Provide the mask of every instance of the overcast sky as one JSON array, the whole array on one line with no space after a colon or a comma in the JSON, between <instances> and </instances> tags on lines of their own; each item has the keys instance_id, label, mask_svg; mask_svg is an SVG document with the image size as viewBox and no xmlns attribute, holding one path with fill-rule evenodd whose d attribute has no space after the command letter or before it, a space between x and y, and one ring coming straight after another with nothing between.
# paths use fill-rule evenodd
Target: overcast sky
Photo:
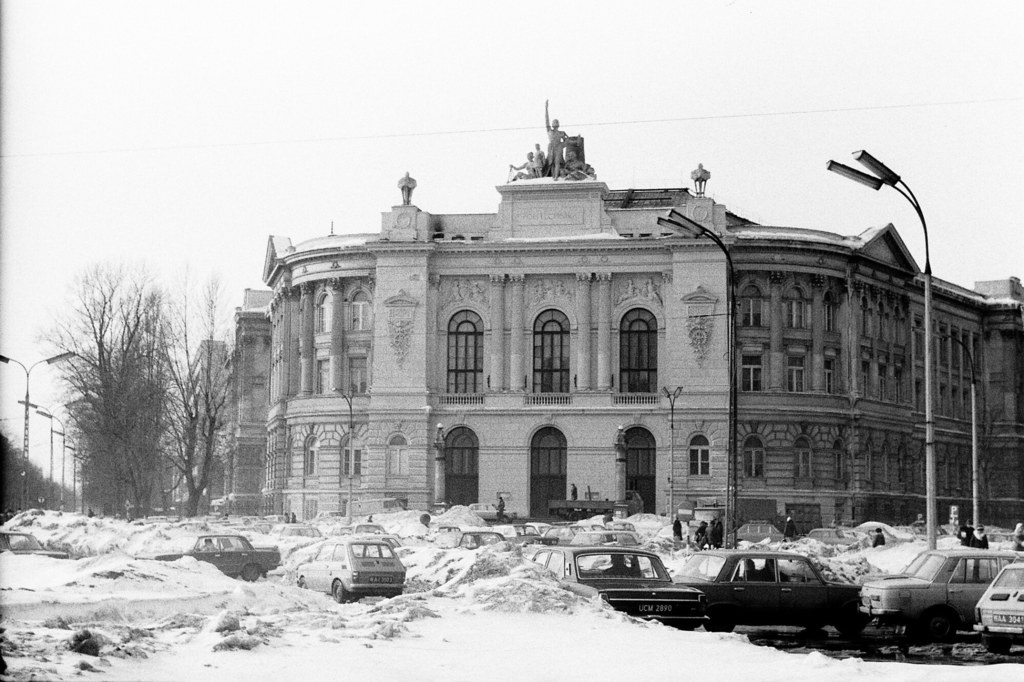
<instances>
[{"instance_id":1,"label":"overcast sky","mask_svg":"<svg viewBox=\"0 0 1024 682\"><path fill-rule=\"evenodd\" d=\"M688 175L700 162L712 173L706 192L728 208L757 222L854 234L892 221L923 268L924 234L910 204L888 187L877 193L824 171L828 158L851 164L850 152L866 148L903 176L920 201L928 221L934 275L970 287L974 281L1024 275L1024 129L1024 5L1019 2L643 2L222 2L2 1L2 240L0 246L0 353L30 364L53 352L40 336L68 298L71 280L87 266L100 261L144 263L169 280L187 266L198 277L219 273L234 307L246 287L259 288L268 235L288 236L296 242L330 233L378 232L381 212L400 202L397 180L407 171L420 183L412 202L432 213L495 213L509 163L520 164L536 142L544 143L544 101L566 132L586 137L587 160L611 189L692 186ZM20 444L24 375L15 365L0 365L0 417L7 434ZM43 366L32 373L32 401L53 406L61 400ZM33 459L48 457L48 423L32 418Z\"/></svg>"}]
</instances>

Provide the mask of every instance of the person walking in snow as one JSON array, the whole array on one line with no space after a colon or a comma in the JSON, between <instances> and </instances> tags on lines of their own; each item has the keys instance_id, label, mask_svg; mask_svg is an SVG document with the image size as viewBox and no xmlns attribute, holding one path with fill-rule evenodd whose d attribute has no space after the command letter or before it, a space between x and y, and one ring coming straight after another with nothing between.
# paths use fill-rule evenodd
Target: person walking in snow
<instances>
[{"instance_id":1,"label":"person walking in snow","mask_svg":"<svg viewBox=\"0 0 1024 682\"><path fill-rule=\"evenodd\" d=\"M872 548L886 545L886 542L882 528L877 528L874 536L872 542Z\"/></svg>"},{"instance_id":2,"label":"person walking in snow","mask_svg":"<svg viewBox=\"0 0 1024 682\"><path fill-rule=\"evenodd\" d=\"M682 540L682 525L680 520L677 515L672 524L673 538L677 546Z\"/></svg>"},{"instance_id":3,"label":"person walking in snow","mask_svg":"<svg viewBox=\"0 0 1024 682\"><path fill-rule=\"evenodd\" d=\"M496 518L499 523L504 523L505 519L505 502L502 496L498 496L497 513Z\"/></svg>"},{"instance_id":4,"label":"person walking in snow","mask_svg":"<svg viewBox=\"0 0 1024 682\"><path fill-rule=\"evenodd\" d=\"M1017 523L1013 533L1013 551L1019 552L1024 551L1024 523Z\"/></svg>"},{"instance_id":5,"label":"person walking in snow","mask_svg":"<svg viewBox=\"0 0 1024 682\"><path fill-rule=\"evenodd\" d=\"M721 548L723 546L724 534L723 524L720 518L715 518L711 524L709 534L709 543L712 548L717 549Z\"/></svg>"},{"instance_id":6,"label":"person walking in snow","mask_svg":"<svg viewBox=\"0 0 1024 682\"><path fill-rule=\"evenodd\" d=\"M701 521L701 522L694 534L694 541L698 550L705 549L708 545L708 525L706 521Z\"/></svg>"},{"instance_id":7,"label":"person walking in snow","mask_svg":"<svg viewBox=\"0 0 1024 682\"><path fill-rule=\"evenodd\" d=\"M784 528L784 536L786 540L795 540L797 533L796 525L791 516L787 516Z\"/></svg>"},{"instance_id":8,"label":"person walking in snow","mask_svg":"<svg viewBox=\"0 0 1024 682\"><path fill-rule=\"evenodd\" d=\"M970 547L972 548L989 549L989 544L987 536L984 531L984 526L979 524L975 529L970 539Z\"/></svg>"}]
</instances>

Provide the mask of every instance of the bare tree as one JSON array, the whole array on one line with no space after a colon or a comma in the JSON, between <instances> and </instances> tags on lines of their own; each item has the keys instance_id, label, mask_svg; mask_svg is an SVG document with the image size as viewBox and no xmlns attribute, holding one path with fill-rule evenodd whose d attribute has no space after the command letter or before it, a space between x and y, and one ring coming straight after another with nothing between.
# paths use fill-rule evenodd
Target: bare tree
<instances>
[{"instance_id":1,"label":"bare tree","mask_svg":"<svg viewBox=\"0 0 1024 682\"><path fill-rule=\"evenodd\" d=\"M75 298L64 317L57 320L52 338L59 348L77 354L62 370L71 399L68 406L71 419L86 445L83 475L87 476L95 500L111 511L118 511L122 506L138 515L148 513L165 429L166 384L162 334L163 298L144 269L131 270L118 265L97 265L82 273L75 283Z\"/></svg>"},{"instance_id":2,"label":"bare tree","mask_svg":"<svg viewBox=\"0 0 1024 682\"><path fill-rule=\"evenodd\" d=\"M169 450L171 460L186 494L185 514L192 517L198 513L204 496L209 494L214 477L220 470L219 451L228 395L227 354L226 332L220 317L222 309L220 283L212 277L198 293L193 293L186 277L182 293L169 308L167 329L166 360L170 382L169 419L171 443Z\"/></svg>"}]
</instances>

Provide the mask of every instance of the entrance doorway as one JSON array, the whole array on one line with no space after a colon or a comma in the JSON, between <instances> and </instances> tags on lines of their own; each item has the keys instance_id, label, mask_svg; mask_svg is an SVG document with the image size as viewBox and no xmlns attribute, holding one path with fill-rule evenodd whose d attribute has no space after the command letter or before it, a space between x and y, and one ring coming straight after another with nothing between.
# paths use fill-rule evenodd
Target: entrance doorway
<instances>
[{"instance_id":1,"label":"entrance doorway","mask_svg":"<svg viewBox=\"0 0 1024 682\"><path fill-rule=\"evenodd\" d=\"M564 500L566 496L567 482L566 468L567 464L567 442L562 432L553 427L545 427L536 433L531 442L530 495L530 517L546 517L550 514L548 504L550 500Z\"/></svg>"}]
</instances>

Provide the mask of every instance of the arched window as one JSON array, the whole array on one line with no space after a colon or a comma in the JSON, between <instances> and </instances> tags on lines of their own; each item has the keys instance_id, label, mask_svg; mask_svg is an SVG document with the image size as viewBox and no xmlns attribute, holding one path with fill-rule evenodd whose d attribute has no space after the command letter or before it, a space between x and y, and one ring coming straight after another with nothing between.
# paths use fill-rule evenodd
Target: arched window
<instances>
[{"instance_id":1,"label":"arched window","mask_svg":"<svg viewBox=\"0 0 1024 682\"><path fill-rule=\"evenodd\" d=\"M309 436L304 443L303 458L303 476L311 476L316 474L316 467L319 448L318 441L316 436Z\"/></svg>"},{"instance_id":2,"label":"arched window","mask_svg":"<svg viewBox=\"0 0 1024 682\"><path fill-rule=\"evenodd\" d=\"M657 366L658 362L657 335L657 322L653 314L644 309L632 309L624 315L620 324L620 391L632 393L657 393Z\"/></svg>"},{"instance_id":3,"label":"arched window","mask_svg":"<svg viewBox=\"0 0 1024 682\"><path fill-rule=\"evenodd\" d=\"M569 383L570 353L568 318L558 310L548 310L543 312L536 318L533 329L533 392L538 393L569 393Z\"/></svg>"},{"instance_id":4,"label":"arched window","mask_svg":"<svg viewBox=\"0 0 1024 682\"><path fill-rule=\"evenodd\" d=\"M889 318L888 311L884 303L880 301L878 304L878 325L877 335L880 340L888 340L889 334Z\"/></svg>"},{"instance_id":5,"label":"arched window","mask_svg":"<svg viewBox=\"0 0 1024 682\"><path fill-rule=\"evenodd\" d=\"M456 427L445 436L445 492L447 501L453 505L467 505L479 501L479 477L478 473L479 443L477 436L471 429L464 427Z\"/></svg>"},{"instance_id":6,"label":"arched window","mask_svg":"<svg viewBox=\"0 0 1024 682\"><path fill-rule=\"evenodd\" d=\"M315 322L315 327L317 332L326 332L330 331L331 323L331 307L330 298L326 292L322 292L317 298L315 311L316 315Z\"/></svg>"},{"instance_id":7,"label":"arched window","mask_svg":"<svg viewBox=\"0 0 1024 682\"><path fill-rule=\"evenodd\" d=\"M372 329L372 323L369 297L365 292L359 291L352 297L350 305L351 311L351 329L354 331L360 331Z\"/></svg>"},{"instance_id":8,"label":"arched window","mask_svg":"<svg viewBox=\"0 0 1024 682\"><path fill-rule=\"evenodd\" d=\"M759 327L763 326L763 308L764 300L761 292L755 285L751 285L744 288L740 295L739 307L740 325L746 327Z\"/></svg>"},{"instance_id":9,"label":"arched window","mask_svg":"<svg viewBox=\"0 0 1024 682\"><path fill-rule=\"evenodd\" d=\"M471 311L461 311L451 317L448 327L448 358L447 393L479 393L482 389L483 355L483 325L479 316Z\"/></svg>"},{"instance_id":10,"label":"arched window","mask_svg":"<svg viewBox=\"0 0 1024 682\"><path fill-rule=\"evenodd\" d=\"M689 476L710 476L710 451L708 439L702 435L697 435L690 439L689 450Z\"/></svg>"},{"instance_id":11,"label":"arched window","mask_svg":"<svg viewBox=\"0 0 1024 682\"><path fill-rule=\"evenodd\" d=\"M401 435L395 435L388 442L386 457L386 472L388 476L407 476L409 472L409 467L408 446L405 437Z\"/></svg>"},{"instance_id":12,"label":"arched window","mask_svg":"<svg viewBox=\"0 0 1024 682\"><path fill-rule=\"evenodd\" d=\"M800 329L804 328L806 323L806 303L800 290L795 287L787 291L784 302L785 304L786 326L789 328Z\"/></svg>"},{"instance_id":13,"label":"arched window","mask_svg":"<svg viewBox=\"0 0 1024 682\"><path fill-rule=\"evenodd\" d=\"M753 478L764 478L765 452L763 444L759 438L755 436L751 436L746 439L743 448L743 470L745 476Z\"/></svg>"},{"instance_id":14,"label":"arched window","mask_svg":"<svg viewBox=\"0 0 1024 682\"><path fill-rule=\"evenodd\" d=\"M831 292L825 292L823 299L824 332L836 332L836 304L835 299Z\"/></svg>"},{"instance_id":15,"label":"arched window","mask_svg":"<svg viewBox=\"0 0 1024 682\"><path fill-rule=\"evenodd\" d=\"M794 474L796 478L810 478L812 470L812 452L810 442L808 438L802 436L796 439L794 446Z\"/></svg>"}]
</instances>

